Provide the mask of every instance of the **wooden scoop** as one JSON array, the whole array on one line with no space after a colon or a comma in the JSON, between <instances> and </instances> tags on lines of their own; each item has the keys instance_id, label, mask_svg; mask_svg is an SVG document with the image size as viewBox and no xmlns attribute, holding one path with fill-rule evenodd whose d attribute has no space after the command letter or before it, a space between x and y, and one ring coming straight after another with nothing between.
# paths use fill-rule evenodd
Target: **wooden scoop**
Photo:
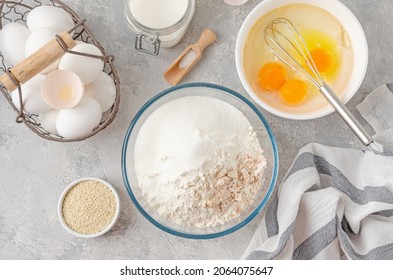
<instances>
[{"instance_id":1,"label":"wooden scoop","mask_svg":"<svg viewBox=\"0 0 393 280\"><path fill-rule=\"evenodd\" d=\"M179 83L180 81L191 69L200 59L205 48L216 41L216 34L212 31L208 29L204 29L199 39L196 43L189 46L183 51L180 55L169 67L164 73L164 77L169 84L174 85ZM183 66L183 59L187 60L185 65Z\"/></svg>"},{"instance_id":2,"label":"wooden scoop","mask_svg":"<svg viewBox=\"0 0 393 280\"><path fill-rule=\"evenodd\" d=\"M13 75L17 81L23 84L38 74L63 56L65 52L55 38L41 48L28 57L24 60L15 66L10 70ZM0 76L0 81L7 90L11 92L18 88L12 79L5 73ZM69 33L64 32L59 35L69 49L75 47L76 44Z\"/></svg>"}]
</instances>

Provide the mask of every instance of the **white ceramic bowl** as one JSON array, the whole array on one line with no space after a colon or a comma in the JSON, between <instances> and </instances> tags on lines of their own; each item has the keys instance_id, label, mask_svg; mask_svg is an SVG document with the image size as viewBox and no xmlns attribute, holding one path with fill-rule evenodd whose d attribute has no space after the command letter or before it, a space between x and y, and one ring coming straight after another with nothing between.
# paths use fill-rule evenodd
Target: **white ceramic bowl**
<instances>
[{"instance_id":1,"label":"white ceramic bowl","mask_svg":"<svg viewBox=\"0 0 393 280\"><path fill-rule=\"evenodd\" d=\"M120 213L120 200L117 192L113 186L107 182L103 180L98 178L89 177L85 177L76 180L71 183L66 188L62 193L59 200L58 205L58 215L60 222L64 229L75 236L83 238L92 238L97 237L103 235L109 231L116 223L119 217ZM73 230L65 223L62 211L62 207L64 199L70 189L79 183L85 181L89 181L92 180L97 181L107 186L111 190L115 197L116 201L116 212L114 217L111 223L103 230L97 233L93 234L82 234L77 232Z\"/></svg>"},{"instance_id":2,"label":"white ceramic bowl","mask_svg":"<svg viewBox=\"0 0 393 280\"><path fill-rule=\"evenodd\" d=\"M243 58L244 49L247 37L250 30L256 21L264 15L277 8L291 4L309 4L323 9L335 16L346 30L352 43L353 55L353 70L349 81L343 93L342 98L344 103L348 102L355 94L363 81L367 69L368 61L368 50L367 41L363 30L359 22L353 13L343 4L337 0L265 0L255 7L247 17L242 25L237 38L235 53L237 70L241 81L245 89L252 99L263 108L272 113L278 116L290 119L302 120L319 118L335 111L329 104L315 111L302 114L295 114L287 112L283 110L279 110L266 103L258 97L247 80L243 65L244 65Z\"/></svg>"}]
</instances>

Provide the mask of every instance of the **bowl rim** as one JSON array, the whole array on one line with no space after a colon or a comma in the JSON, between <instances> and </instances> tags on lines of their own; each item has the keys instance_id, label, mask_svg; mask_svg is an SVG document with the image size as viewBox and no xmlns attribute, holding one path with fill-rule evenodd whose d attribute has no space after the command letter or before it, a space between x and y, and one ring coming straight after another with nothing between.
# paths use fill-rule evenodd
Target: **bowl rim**
<instances>
[{"instance_id":1,"label":"bowl rim","mask_svg":"<svg viewBox=\"0 0 393 280\"><path fill-rule=\"evenodd\" d=\"M238 76L244 88L249 96L260 106L264 109L273 114L280 117L293 120L310 120L320 118L330 114L335 111L333 107L329 105L329 104L316 112L305 114L295 114L279 110L270 105L258 98L245 76L243 64L243 52L246 38L249 31L257 20L250 21L258 15L258 19L270 11L262 11L264 7L270 4L276 0L265 0L254 7L244 20L239 30L236 41L235 50L235 60ZM364 80L367 71L369 54L367 39L362 26L357 18L351 10L339 0L330 0L330 3L340 7L351 19L358 30L358 34L361 38L361 42L358 44L362 44L365 52L363 57L364 61L364 66L361 73L359 74L358 83L353 86L353 93L343 96L342 101L345 104L351 100L359 89ZM293 2L289 1L287 3L277 6L275 9L283 6L297 3L297 1ZM322 9L323 9L310 1L306 1L308 5L313 5ZM343 21L339 19L334 15L340 22ZM299 3L304 3L300 0Z\"/></svg>"},{"instance_id":2,"label":"bowl rim","mask_svg":"<svg viewBox=\"0 0 393 280\"><path fill-rule=\"evenodd\" d=\"M59 220L63 228L70 233L77 237L84 238L92 238L101 236L105 234L112 229L118 220L121 212L120 207L120 199L118 194L115 188L111 184L104 180L99 178L93 177L84 177L77 179L70 183L63 191L59 199L58 204L58 214ZM106 228L99 232L94 234L82 234L75 231L68 226L65 221L63 215L62 208L63 202L65 197L72 187L83 181L97 181L102 183L110 189L114 195L116 200L116 206L117 206L116 210L115 215L112 221Z\"/></svg>"},{"instance_id":3,"label":"bowl rim","mask_svg":"<svg viewBox=\"0 0 393 280\"><path fill-rule=\"evenodd\" d=\"M195 83L187 83L171 87L165 90L153 97L142 106L133 119L126 133L123 144L121 161L123 180L127 191L131 199L138 210L147 220L160 229L173 235L185 238L196 239L208 239L220 237L234 232L246 225L258 214L267 203L272 194L277 182L279 163L278 150L275 138L268 123L262 114L254 104L245 97L234 91L226 87L210 83L197 82ZM163 97L173 92L187 88L194 88L196 87L204 87L225 92L241 101L254 111L254 112L262 122L269 136L270 141L272 145L274 161L272 178L265 196L258 206L248 217L238 224L228 229L216 233L206 234L197 234L180 232L176 230L169 228L157 221L147 213L139 203L134 195L128 180L126 156L127 156L128 142L131 134L136 124L147 108Z\"/></svg>"}]
</instances>

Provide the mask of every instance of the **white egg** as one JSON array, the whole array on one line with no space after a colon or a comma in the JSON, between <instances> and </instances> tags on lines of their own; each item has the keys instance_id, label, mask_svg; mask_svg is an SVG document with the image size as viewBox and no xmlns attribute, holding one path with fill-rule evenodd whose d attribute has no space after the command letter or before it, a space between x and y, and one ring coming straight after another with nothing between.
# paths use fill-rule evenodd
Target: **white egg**
<instances>
[{"instance_id":1,"label":"white egg","mask_svg":"<svg viewBox=\"0 0 393 280\"><path fill-rule=\"evenodd\" d=\"M62 70L69 70L75 73L81 78L82 82L86 85L96 80L102 71L104 66L104 62L100 59L66 53L60 60L59 69ZM83 43L75 46L72 50L74 51L91 54L93 55L102 56L101 51L95 46L91 44Z\"/></svg>"},{"instance_id":2,"label":"white egg","mask_svg":"<svg viewBox=\"0 0 393 280\"><path fill-rule=\"evenodd\" d=\"M113 80L109 75L104 72L101 72L97 79L88 85L85 89L85 96L89 96L95 98L99 103L102 109L102 113L110 109L114 102L116 97L116 89L115 84Z\"/></svg>"},{"instance_id":3,"label":"white egg","mask_svg":"<svg viewBox=\"0 0 393 280\"><path fill-rule=\"evenodd\" d=\"M25 53L26 57L29 56L53 39L55 39L55 35L58 33L54 30L49 28L40 28L31 33L27 39L25 49ZM43 71L40 73L45 74L46 74L53 70L57 69L60 60L58 60L51 65Z\"/></svg>"},{"instance_id":4,"label":"white egg","mask_svg":"<svg viewBox=\"0 0 393 280\"><path fill-rule=\"evenodd\" d=\"M93 129L99 125L102 116L101 107L98 102L94 98L88 97L84 97L79 104L72 108L71 109L61 110L58 115L56 123L56 129L60 135L66 138L75 138L82 137L93 131Z\"/></svg>"},{"instance_id":5,"label":"white egg","mask_svg":"<svg viewBox=\"0 0 393 280\"><path fill-rule=\"evenodd\" d=\"M5 25L0 32L0 50L4 57L7 62L13 66L24 60L25 56L25 47L26 41L30 33L27 27L19 23L13 22Z\"/></svg>"},{"instance_id":6,"label":"white egg","mask_svg":"<svg viewBox=\"0 0 393 280\"><path fill-rule=\"evenodd\" d=\"M70 30L74 25L73 19L70 14L69 14L63 9L51 6L42 6L32 9L28 14L26 22L28 27L32 32L41 28L50 28L54 30L59 33Z\"/></svg>"},{"instance_id":7,"label":"white egg","mask_svg":"<svg viewBox=\"0 0 393 280\"><path fill-rule=\"evenodd\" d=\"M38 118L42 127L43 128L47 131L51 133L58 134L56 127L56 123L58 114L59 114L59 110L53 109L46 112L40 113Z\"/></svg>"},{"instance_id":8,"label":"white egg","mask_svg":"<svg viewBox=\"0 0 393 280\"><path fill-rule=\"evenodd\" d=\"M41 75L37 75L27 82L21 86L22 94L22 99L25 111L32 114L36 114L40 113L45 112L52 108L42 99L41 94L41 85L46 76ZM12 100L15 106L20 110L20 101L18 89L12 92Z\"/></svg>"}]
</instances>

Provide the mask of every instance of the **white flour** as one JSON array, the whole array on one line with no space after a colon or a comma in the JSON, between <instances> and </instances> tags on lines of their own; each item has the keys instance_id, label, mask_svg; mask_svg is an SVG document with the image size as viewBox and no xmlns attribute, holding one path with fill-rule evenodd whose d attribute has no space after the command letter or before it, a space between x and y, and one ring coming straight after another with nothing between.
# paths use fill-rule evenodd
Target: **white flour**
<instances>
[{"instance_id":1,"label":"white flour","mask_svg":"<svg viewBox=\"0 0 393 280\"><path fill-rule=\"evenodd\" d=\"M190 65L195 60L196 56L196 52L190 49L184 56L180 62L179 64L179 68L184 68Z\"/></svg>"},{"instance_id":2,"label":"white flour","mask_svg":"<svg viewBox=\"0 0 393 280\"><path fill-rule=\"evenodd\" d=\"M154 29L160 29L170 27L179 22L187 10L188 4L188 0L129 0L131 12L137 21L147 27Z\"/></svg>"},{"instance_id":3,"label":"white flour","mask_svg":"<svg viewBox=\"0 0 393 280\"><path fill-rule=\"evenodd\" d=\"M177 99L163 105L150 115L141 128L135 143L135 168L139 186L151 207L155 208L159 213L178 224L201 227L212 226L224 223L236 217L251 204L256 193L260 188L263 170L266 164L260 145L248 119L235 107L223 101L214 98L201 96L195 97L191 96Z\"/></svg>"}]
</instances>

